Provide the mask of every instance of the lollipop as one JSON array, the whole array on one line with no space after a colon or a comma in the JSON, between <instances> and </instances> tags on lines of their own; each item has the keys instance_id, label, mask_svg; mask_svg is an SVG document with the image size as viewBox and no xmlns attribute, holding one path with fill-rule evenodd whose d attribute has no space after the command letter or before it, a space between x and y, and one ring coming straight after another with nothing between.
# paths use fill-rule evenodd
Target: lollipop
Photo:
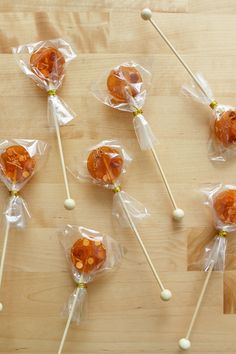
<instances>
[{"instance_id":1,"label":"lollipop","mask_svg":"<svg viewBox=\"0 0 236 354\"><path fill-rule=\"evenodd\" d=\"M64 205L67 210L72 210L75 206L75 202L71 197L66 170L63 150L60 132L60 126L66 125L69 122L76 116L74 112L72 112L66 104L57 94L57 90L62 84L65 73L65 68L68 62L74 59L76 56L68 43L61 39L57 39L55 40L51 40L32 43L14 48L13 47L13 52L16 56L17 61L20 67L25 74L33 79L39 87L47 91L48 95L48 113L49 123L55 128L57 139L63 176L67 198L64 202Z\"/></svg>"},{"instance_id":2,"label":"lollipop","mask_svg":"<svg viewBox=\"0 0 236 354\"><path fill-rule=\"evenodd\" d=\"M59 347L58 354L61 354L63 349L66 338L71 321L74 320L79 324L83 313L84 303L87 293L87 285L94 280L97 275L103 273L112 269L119 264L123 255L123 251L117 242L108 236L105 236L96 231L82 227L67 225L61 236L61 242L64 248L72 273L73 279L76 284L76 288L71 297L67 306L68 317L64 332Z\"/></svg>"},{"instance_id":3,"label":"lollipop","mask_svg":"<svg viewBox=\"0 0 236 354\"><path fill-rule=\"evenodd\" d=\"M161 290L161 299L167 301L172 297L170 290L166 289L163 284L152 262L136 226L136 221L141 220L148 215L147 209L139 202L133 198L129 196L126 192L122 191L119 181L121 174L125 172L126 166L131 160L127 153L119 143L115 141L102 141L101 143L95 146L90 149L83 166L83 170L80 171L78 177L87 179L93 183L107 188L113 190L114 193L112 215L116 217L121 225L125 227L127 226L131 228L138 241L156 280Z\"/></svg>"},{"instance_id":4,"label":"lollipop","mask_svg":"<svg viewBox=\"0 0 236 354\"><path fill-rule=\"evenodd\" d=\"M2 283L4 265L10 227L25 228L27 216L30 216L26 203L23 198L19 194L19 192L35 173L39 167L43 156L45 156L47 148L47 144L41 141L35 140L23 140L18 139L14 140L0 140L0 178L10 192L10 198L7 206L4 212L6 222L3 241L3 246L0 264L0 288ZM0 302L0 310L2 310L3 306Z\"/></svg>"},{"instance_id":5,"label":"lollipop","mask_svg":"<svg viewBox=\"0 0 236 354\"><path fill-rule=\"evenodd\" d=\"M227 234L236 230L236 186L230 185L218 185L205 191L208 197L207 204L211 207L217 233L212 242L206 246L203 264L204 269L207 273L196 307L189 326L185 337L179 340L179 347L184 350L191 348L190 336L199 311L205 293L213 270L224 271L225 257L227 242Z\"/></svg>"},{"instance_id":6,"label":"lollipop","mask_svg":"<svg viewBox=\"0 0 236 354\"><path fill-rule=\"evenodd\" d=\"M142 107L144 106L148 86L150 82L150 73L141 66L132 62L124 63L114 68L97 82L92 89L94 96L107 105L122 111L127 111L133 113L134 118L133 121L135 131L141 150L150 150L158 168L165 186L173 208L173 218L177 221L181 220L184 216L184 211L178 207L170 188L155 149L156 139L149 124L143 115ZM105 82L107 86L103 88Z\"/></svg>"},{"instance_id":7,"label":"lollipop","mask_svg":"<svg viewBox=\"0 0 236 354\"><path fill-rule=\"evenodd\" d=\"M211 122L212 138L210 143L209 158L214 161L224 161L230 157L230 155L235 154L236 136L236 108L231 106L219 105L214 98L211 90L207 82L202 75L198 74L195 75L164 34L152 18L152 13L150 9L146 8L141 11L141 17L145 20L149 20L150 22L183 66L190 76L193 83L183 86L183 92L197 101L207 105L213 110L213 114Z\"/></svg>"}]
</instances>

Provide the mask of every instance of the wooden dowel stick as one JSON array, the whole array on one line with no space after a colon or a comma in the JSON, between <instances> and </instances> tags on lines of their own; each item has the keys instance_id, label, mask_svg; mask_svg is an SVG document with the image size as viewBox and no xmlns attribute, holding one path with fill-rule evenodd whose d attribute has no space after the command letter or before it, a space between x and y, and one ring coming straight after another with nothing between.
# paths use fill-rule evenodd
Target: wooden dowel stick
<instances>
[{"instance_id":1,"label":"wooden dowel stick","mask_svg":"<svg viewBox=\"0 0 236 354\"><path fill-rule=\"evenodd\" d=\"M141 15L142 18L147 21L148 20L153 26L171 50L188 73L192 79L196 84L204 95L208 98L209 102L209 104L212 100L209 96L208 94L197 79L196 77L189 67L185 62L183 59L173 46L168 39L157 25L152 19L152 13L150 9L147 8L142 10Z\"/></svg>"},{"instance_id":2,"label":"wooden dowel stick","mask_svg":"<svg viewBox=\"0 0 236 354\"><path fill-rule=\"evenodd\" d=\"M184 217L184 210L180 208L179 209L172 193L164 172L155 150L153 146L151 149L151 151L157 166L160 172L162 179L164 183L169 196L171 202L173 207L173 211L172 215L174 219L174 220L179 221Z\"/></svg>"},{"instance_id":3,"label":"wooden dowel stick","mask_svg":"<svg viewBox=\"0 0 236 354\"><path fill-rule=\"evenodd\" d=\"M173 195L171 191L167 180L165 176L164 172L162 168L159 160L156 153L155 149L152 146L151 151L153 156L158 167L162 178L164 183L169 196L172 203L174 209L178 209L178 208Z\"/></svg>"},{"instance_id":4,"label":"wooden dowel stick","mask_svg":"<svg viewBox=\"0 0 236 354\"><path fill-rule=\"evenodd\" d=\"M130 225L141 247L149 265L158 284L161 290L161 299L165 301L168 301L171 297L172 295L169 289L164 288L163 284L151 260L139 233L131 217L123 199L121 192L117 192L122 205L124 211Z\"/></svg>"},{"instance_id":5,"label":"wooden dowel stick","mask_svg":"<svg viewBox=\"0 0 236 354\"><path fill-rule=\"evenodd\" d=\"M9 234L10 226L10 224L8 220L7 221L7 222L4 235L3 243L3 247L1 256L0 267L0 289L2 284L3 273L5 261L7 247ZM1 312L3 308L3 304L1 303L0 303L0 310Z\"/></svg>"},{"instance_id":6,"label":"wooden dowel stick","mask_svg":"<svg viewBox=\"0 0 236 354\"><path fill-rule=\"evenodd\" d=\"M161 290L161 292L160 296L163 301L169 301L172 296L171 292L169 289L165 289L157 272L142 241L141 237L131 217L123 199L121 191L117 191L120 202L130 225L130 226L134 233L141 247L150 267L157 282ZM112 181L114 188L119 190L119 186L114 182L114 177L110 168L106 160L103 157L103 161L106 167L107 173L109 175L109 179Z\"/></svg>"},{"instance_id":7,"label":"wooden dowel stick","mask_svg":"<svg viewBox=\"0 0 236 354\"><path fill-rule=\"evenodd\" d=\"M61 354L63 349L64 345L67 335L70 324L74 313L75 308L79 293L80 289L81 288L77 287L76 291L72 305L67 321L64 331L61 341L60 346L58 352L58 354Z\"/></svg>"},{"instance_id":8,"label":"wooden dowel stick","mask_svg":"<svg viewBox=\"0 0 236 354\"><path fill-rule=\"evenodd\" d=\"M208 272L207 270L207 275L205 280L199 297L197 303L196 307L194 312L189 326L185 337L181 339L180 338L179 344L180 348L184 350L190 349L191 343L189 339L195 322L200 309L201 304L203 299L209 282L215 263L212 259Z\"/></svg>"},{"instance_id":9,"label":"wooden dowel stick","mask_svg":"<svg viewBox=\"0 0 236 354\"><path fill-rule=\"evenodd\" d=\"M161 164L158 158L154 147L149 135L147 134L146 138L148 139L149 145L156 164L160 172L161 176L166 188L173 207L173 211L172 215L174 219L174 220L179 221L184 217L184 210L180 208L179 209L172 193L164 172L161 166ZM129 93L128 88L125 88L127 96L127 99L131 107L135 107L136 109L136 104L135 100Z\"/></svg>"},{"instance_id":10,"label":"wooden dowel stick","mask_svg":"<svg viewBox=\"0 0 236 354\"><path fill-rule=\"evenodd\" d=\"M57 118L55 113L53 110L53 116L56 132L60 157L61 164L63 175L66 192L67 198L64 202L64 206L67 210L71 210L74 209L75 205L75 201L71 198L70 193L68 180L66 170L65 164L63 151L61 139L60 130Z\"/></svg>"}]
</instances>

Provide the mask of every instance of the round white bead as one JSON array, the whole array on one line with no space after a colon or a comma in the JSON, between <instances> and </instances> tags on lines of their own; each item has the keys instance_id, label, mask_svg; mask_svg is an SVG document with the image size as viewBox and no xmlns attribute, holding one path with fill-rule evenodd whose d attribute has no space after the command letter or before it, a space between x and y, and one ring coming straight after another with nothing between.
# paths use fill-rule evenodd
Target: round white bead
<instances>
[{"instance_id":1,"label":"round white bead","mask_svg":"<svg viewBox=\"0 0 236 354\"><path fill-rule=\"evenodd\" d=\"M144 8L141 12L141 15L142 19L146 21L151 19L152 15L152 11L148 8Z\"/></svg>"},{"instance_id":2,"label":"round white bead","mask_svg":"<svg viewBox=\"0 0 236 354\"><path fill-rule=\"evenodd\" d=\"M184 210L183 210L179 208L178 208L174 210L172 216L173 214L173 218L175 221L179 221L183 219L184 215L185 215Z\"/></svg>"},{"instance_id":3,"label":"round white bead","mask_svg":"<svg viewBox=\"0 0 236 354\"><path fill-rule=\"evenodd\" d=\"M64 205L65 209L70 210L74 209L76 204L74 200L70 198L69 198L64 201Z\"/></svg>"},{"instance_id":4,"label":"round white bead","mask_svg":"<svg viewBox=\"0 0 236 354\"><path fill-rule=\"evenodd\" d=\"M169 301L171 299L172 295L171 291L167 289L165 289L161 292L160 296L163 301Z\"/></svg>"},{"instance_id":5,"label":"round white bead","mask_svg":"<svg viewBox=\"0 0 236 354\"><path fill-rule=\"evenodd\" d=\"M4 310L3 309L3 305L4 304L0 303L0 311Z\"/></svg>"},{"instance_id":6,"label":"round white bead","mask_svg":"<svg viewBox=\"0 0 236 354\"><path fill-rule=\"evenodd\" d=\"M191 346L191 342L187 339L185 338L181 338L178 343L180 348L180 349L184 350L188 350Z\"/></svg>"}]
</instances>

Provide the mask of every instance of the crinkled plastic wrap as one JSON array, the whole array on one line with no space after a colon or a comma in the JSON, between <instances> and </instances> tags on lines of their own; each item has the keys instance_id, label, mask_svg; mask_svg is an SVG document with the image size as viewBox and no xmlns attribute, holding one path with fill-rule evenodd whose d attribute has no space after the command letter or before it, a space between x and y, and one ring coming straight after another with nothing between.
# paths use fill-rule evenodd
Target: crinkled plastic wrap
<instances>
[{"instance_id":1,"label":"crinkled plastic wrap","mask_svg":"<svg viewBox=\"0 0 236 354\"><path fill-rule=\"evenodd\" d=\"M15 227L22 228L26 226L27 219L30 215L27 205L23 198L18 194L27 182L30 180L40 167L47 153L48 146L45 142L37 140L14 139L8 140L0 139L0 178L1 180L9 190L10 196L4 214L6 218L6 222Z\"/></svg>"},{"instance_id":2,"label":"crinkled plastic wrap","mask_svg":"<svg viewBox=\"0 0 236 354\"><path fill-rule=\"evenodd\" d=\"M130 218L134 221L139 221L148 216L149 214L145 206L135 199L127 194L126 192L121 190L120 181L120 176L126 172L127 165L132 161L129 155L118 141L108 140L104 140L98 144L89 148L86 152L82 165L79 170L74 172L74 176L80 179L84 179L103 187L110 189L114 191L112 214L117 219L121 226L127 226L130 224L127 215L128 211Z\"/></svg>"},{"instance_id":3,"label":"crinkled plastic wrap","mask_svg":"<svg viewBox=\"0 0 236 354\"><path fill-rule=\"evenodd\" d=\"M105 104L113 108L123 111L127 111L133 113L134 117L133 122L136 135L141 149L146 150L153 149L156 139L149 124L142 113L142 108L144 105L147 93L151 80L151 74L145 69L142 66L131 61L132 62L126 62L107 71L92 85L92 92L96 98Z\"/></svg>"},{"instance_id":4,"label":"crinkled plastic wrap","mask_svg":"<svg viewBox=\"0 0 236 354\"><path fill-rule=\"evenodd\" d=\"M236 206L236 185L227 184L223 184L219 183L220 184L210 184L205 186L201 189L202 193L206 196L205 204L210 208L212 214L215 227L217 230L221 230L227 232L231 232L236 231L236 211L234 215L234 213ZM235 201L235 206L233 205Z\"/></svg>"},{"instance_id":5,"label":"crinkled plastic wrap","mask_svg":"<svg viewBox=\"0 0 236 354\"><path fill-rule=\"evenodd\" d=\"M117 172L119 177L115 180L117 181L120 176L126 173L128 165L131 163L132 159L122 146L119 141L115 140L104 140L99 143L88 148L83 155L82 165L77 169L75 173L77 177L83 180L87 180L92 183L110 189L114 189L114 184L109 179L105 180L102 178L96 178L96 176L92 176L88 169L88 158L92 152L97 150L102 147L107 148L106 153L114 159L118 158L118 162L120 162L119 168ZM113 149L116 153L114 155Z\"/></svg>"},{"instance_id":6,"label":"crinkled plastic wrap","mask_svg":"<svg viewBox=\"0 0 236 354\"><path fill-rule=\"evenodd\" d=\"M33 79L39 87L48 92L48 117L50 125L55 126L54 124L65 125L74 118L76 115L57 94L57 91L62 84L64 78L66 65L77 56L76 55L69 44L62 39L54 39L52 40L42 41L19 46L12 49L12 50L21 69L25 74Z\"/></svg>"},{"instance_id":7,"label":"crinkled plastic wrap","mask_svg":"<svg viewBox=\"0 0 236 354\"><path fill-rule=\"evenodd\" d=\"M126 227L130 226L130 223L126 213L124 209L124 205L129 215L133 222L138 221L140 221L150 215L148 212L147 208L140 202L134 198L132 197L127 193L121 190L121 191L115 193L113 198L112 215L117 219L119 223L122 227Z\"/></svg>"},{"instance_id":8,"label":"crinkled plastic wrap","mask_svg":"<svg viewBox=\"0 0 236 354\"><path fill-rule=\"evenodd\" d=\"M218 104L215 99L213 95L212 91L208 83L202 75L203 74L196 74L196 78L206 93L206 95L202 92L198 86L192 81L182 86L182 90L185 95L192 98L197 102L210 106L212 110L212 115L210 119L210 128L211 132L208 144L208 155L209 159L213 161L224 162L229 159L236 154L236 107L231 106L227 105Z\"/></svg>"},{"instance_id":9,"label":"crinkled plastic wrap","mask_svg":"<svg viewBox=\"0 0 236 354\"><path fill-rule=\"evenodd\" d=\"M80 226L72 225L67 225L59 237L65 252L68 263L71 270L73 279L79 288L74 314L72 319L78 324L81 322L86 306L87 285L94 280L97 276L114 269L119 265L124 254L124 250L117 241L108 236L104 235L97 231ZM68 302L65 307L65 312L67 316L70 311L76 295L76 289L71 295ZM83 266L76 264L80 262ZM76 253L74 251L77 246Z\"/></svg>"},{"instance_id":10,"label":"crinkled plastic wrap","mask_svg":"<svg viewBox=\"0 0 236 354\"><path fill-rule=\"evenodd\" d=\"M212 263L214 263L213 269L216 271L223 271L225 267L225 257L227 244L227 240L226 237L217 235L214 238L205 248L204 263L204 271L208 271L211 266Z\"/></svg>"},{"instance_id":11,"label":"crinkled plastic wrap","mask_svg":"<svg viewBox=\"0 0 236 354\"><path fill-rule=\"evenodd\" d=\"M217 235L214 238L205 248L205 253L203 261L203 265L206 272L210 268L212 263L214 263L214 270L223 271L225 266L225 258L227 243L227 234L236 230L236 185L229 185L218 184L212 185L210 184L201 189L207 198L205 204L209 206L212 214L215 227L218 231Z\"/></svg>"}]
</instances>

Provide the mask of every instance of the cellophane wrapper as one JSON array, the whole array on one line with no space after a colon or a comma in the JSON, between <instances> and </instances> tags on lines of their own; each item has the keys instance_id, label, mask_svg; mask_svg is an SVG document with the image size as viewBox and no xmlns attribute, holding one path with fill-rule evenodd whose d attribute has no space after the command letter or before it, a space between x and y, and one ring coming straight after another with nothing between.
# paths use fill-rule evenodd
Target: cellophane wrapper
<instances>
[{"instance_id":1,"label":"cellophane wrapper","mask_svg":"<svg viewBox=\"0 0 236 354\"><path fill-rule=\"evenodd\" d=\"M206 205L210 208L211 214L213 216L213 220L215 228L222 231L231 232L236 231L236 223L224 224L219 218L214 208L214 201L218 194L222 192L230 189L231 190L236 190L236 185L227 184L223 184L219 183L220 184L210 184L204 185L201 189L202 193L206 196L204 203Z\"/></svg>"},{"instance_id":2,"label":"cellophane wrapper","mask_svg":"<svg viewBox=\"0 0 236 354\"><path fill-rule=\"evenodd\" d=\"M148 122L143 115L141 110L144 105L148 89L151 83L151 76L150 72L135 62L132 61L123 63L103 73L95 83L94 82L91 89L94 96L103 103L113 108L123 111L127 111L132 113L136 113L133 119L134 128L141 150L147 150L152 149L157 142L157 140ZM119 79L127 83L128 86L131 87L133 92L137 93L133 97L127 89L124 94L126 97L126 102L122 102L115 100L113 96L109 93L107 86L107 80L109 73L113 70L117 71L117 75ZM133 67L141 74L142 82L137 83L133 83L127 82L127 80L122 73L118 71L120 67Z\"/></svg>"},{"instance_id":3,"label":"cellophane wrapper","mask_svg":"<svg viewBox=\"0 0 236 354\"><path fill-rule=\"evenodd\" d=\"M65 68L71 60L75 59L76 55L69 44L61 38L31 43L12 48L13 53L19 66L24 73L35 81L38 86L48 92L53 90L57 91L62 84L65 75L65 71L60 75L56 75L58 70L55 62L55 67L51 73L51 78L46 78L39 70L34 72L30 64L30 58L33 53L43 48L54 48L58 50L63 56L65 61ZM57 123L62 126L66 124L76 117L76 115L60 97L56 94L54 95L48 95L48 117L50 125L54 127Z\"/></svg>"},{"instance_id":4,"label":"cellophane wrapper","mask_svg":"<svg viewBox=\"0 0 236 354\"><path fill-rule=\"evenodd\" d=\"M224 162L228 160L233 156L236 155L236 144L233 144L225 146L217 137L215 134L215 122L220 119L222 114L225 112L236 109L236 107L227 105L217 104L215 108L212 109L212 114L210 120L210 135L208 143L208 156L210 160L218 162ZM182 91L186 96L191 98L195 101L203 104L209 106L215 99L213 95L212 91L208 83L201 73L195 75L198 81L206 92L208 96L204 95L197 85L192 81L187 83L182 86Z\"/></svg>"},{"instance_id":5,"label":"cellophane wrapper","mask_svg":"<svg viewBox=\"0 0 236 354\"><path fill-rule=\"evenodd\" d=\"M135 224L135 222L139 222L143 220L145 218L150 216L150 215L146 207L140 202L134 198L124 191L121 190L120 192L116 192L114 195L113 199L112 214L117 220L119 224L123 227L130 227L130 222L129 217Z\"/></svg>"},{"instance_id":6,"label":"cellophane wrapper","mask_svg":"<svg viewBox=\"0 0 236 354\"><path fill-rule=\"evenodd\" d=\"M87 160L90 153L100 147L106 146L111 148L117 150L120 157L122 158L123 162L122 170L121 175L125 174L127 170L128 165L131 163L132 159L118 140L104 140L99 143L88 148L84 153L81 160L79 162L77 158L76 157L75 162L79 166L71 171L74 176L79 179L83 181L87 181L100 186L110 189L114 189L114 184L110 184L109 182L101 181L99 181L91 176L89 173L87 166ZM117 179L115 184L119 184L119 179ZM115 158L114 154L113 155Z\"/></svg>"},{"instance_id":7,"label":"cellophane wrapper","mask_svg":"<svg viewBox=\"0 0 236 354\"><path fill-rule=\"evenodd\" d=\"M114 190L114 188L120 186L120 182L119 177L115 180L113 184L108 183L104 181L99 181L90 175L87 167L87 163L88 157L91 151L95 150L100 147L105 146L109 147L118 151L119 155L123 160L123 165L121 174L125 173L128 165L132 160L131 158L124 148L118 141L114 140L104 140L98 144L91 147L87 150L84 156L81 166L78 171L72 172L74 176L78 178L83 180L87 180L93 183L106 188ZM125 204L125 207L133 221L139 221L148 216L150 216L145 206L141 203L132 197L124 191L119 191L114 194L113 200L112 215L117 218L120 225L125 227L129 225L129 221L125 212L123 204ZM114 154L111 156L115 157Z\"/></svg>"},{"instance_id":8,"label":"cellophane wrapper","mask_svg":"<svg viewBox=\"0 0 236 354\"><path fill-rule=\"evenodd\" d=\"M46 157L48 149L48 144L44 142L39 140L17 139L8 140L0 139L0 178L4 185L6 186L10 193L13 191L17 192L16 195L12 195L9 199L6 206L4 213L6 220L10 225L19 228L24 228L30 215L27 204L23 198L17 194L41 167ZM15 183L9 178L5 175L5 165L3 161L1 155L5 152L7 148L15 145L19 145L24 147L27 151L31 158L33 158L35 162L35 166L31 174L26 178L22 181L19 181Z\"/></svg>"},{"instance_id":9,"label":"cellophane wrapper","mask_svg":"<svg viewBox=\"0 0 236 354\"><path fill-rule=\"evenodd\" d=\"M221 236L215 236L213 240L205 247L205 252L203 261L203 265L204 271L208 271L211 266L212 262L214 265L213 269L216 271L223 271L225 267L225 259L227 244L227 240L225 237Z\"/></svg>"},{"instance_id":10,"label":"cellophane wrapper","mask_svg":"<svg viewBox=\"0 0 236 354\"><path fill-rule=\"evenodd\" d=\"M218 216L215 210L214 205L214 201L218 194L228 190L236 190L236 185L232 185L228 184L227 185L221 184L208 184L201 188L201 192L202 191L206 197L204 204L209 207L213 218L215 228L220 231L231 232L236 231L236 223L226 223L222 222ZM225 257L227 245L227 237L216 235L212 241L205 247L205 253L201 263L205 271L209 270L210 266L214 261L214 268L212 269L219 271L223 271L225 266Z\"/></svg>"},{"instance_id":11,"label":"cellophane wrapper","mask_svg":"<svg viewBox=\"0 0 236 354\"><path fill-rule=\"evenodd\" d=\"M74 225L67 225L64 230L60 233L59 238L65 252L66 257L72 274L73 279L76 284L83 283L88 284L93 281L99 276L110 271L115 269L120 263L124 254L124 250L122 246L116 241L109 236L104 235L97 231L80 226ZM87 238L88 240L99 241L103 244L106 250L106 259L104 263L101 268L95 271L88 273L83 272L79 272L77 268L72 263L70 254L71 248L76 241L81 238ZM80 288L75 308L74 314L72 319L79 325L84 315L84 311L86 310L86 306L87 288ZM76 292L76 288L71 295L68 302L64 308L64 315L68 316L70 312Z\"/></svg>"}]
</instances>

